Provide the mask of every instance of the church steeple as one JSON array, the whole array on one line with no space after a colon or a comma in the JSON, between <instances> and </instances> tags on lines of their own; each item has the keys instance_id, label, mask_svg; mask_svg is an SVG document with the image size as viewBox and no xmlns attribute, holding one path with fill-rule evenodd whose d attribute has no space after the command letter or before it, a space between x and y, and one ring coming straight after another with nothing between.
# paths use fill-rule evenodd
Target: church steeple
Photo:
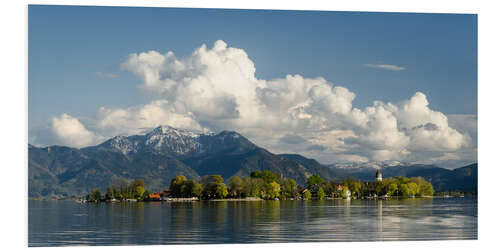
<instances>
[{"instance_id":1,"label":"church steeple","mask_svg":"<svg viewBox=\"0 0 500 250\"><path fill-rule=\"evenodd\" d=\"M376 180L378 181L382 181L382 174L379 169L378 171L377 169L376 176Z\"/></svg>"}]
</instances>

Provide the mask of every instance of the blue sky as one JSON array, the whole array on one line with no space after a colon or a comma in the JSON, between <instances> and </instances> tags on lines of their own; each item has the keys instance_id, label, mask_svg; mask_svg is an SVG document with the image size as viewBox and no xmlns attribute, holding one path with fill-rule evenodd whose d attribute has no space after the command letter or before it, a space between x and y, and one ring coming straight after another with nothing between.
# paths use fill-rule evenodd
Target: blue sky
<instances>
[{"instance_id":1,"label":"blue sky","mask_svg":"<svg viewBox=\"0 0 500 250\"><path fill-rule=\"evenodd\" d=\"M222 40L230 47L243 49L255 66L255 78L265 80L280 79L289 74L298 74L305 78L323 77L331 85L344 87L357 96L352 101L352 106L362 110L376 100L397 104L409 99L417 92L424 93L430 109L448 115L477 116L477 15L340 12L194 9L153 8L80 7L30 5L29 10L29 43L28 47L29 83L28 89L29 128L31 132L50 123L51 119L64 113L78 118L84 125L92 127L98 110L102 107L118 109L149 104L155 97L137 87L144 83L132 70L121 69L120 65L129 59L130 54L154 50L162 54L173 51L177 58L189 57L194 50L205 44L211 49L215 41ZM477 131L466 131L475 139ZM449 124L464 124L451 119ZM467 129L455 127L461 133ZM112 136L103 132L102 137ZM212 130L221 128L213 125ZM455 153L448 149L445 153Z\"/></svg>"}]
</instances>

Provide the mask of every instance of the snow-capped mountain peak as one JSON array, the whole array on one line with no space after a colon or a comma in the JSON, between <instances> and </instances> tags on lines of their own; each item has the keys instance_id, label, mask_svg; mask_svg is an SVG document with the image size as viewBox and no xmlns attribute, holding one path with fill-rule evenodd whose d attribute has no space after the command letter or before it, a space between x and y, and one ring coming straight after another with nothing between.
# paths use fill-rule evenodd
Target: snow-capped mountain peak
<instances>
[{"instance_id":1,"label":"snow-capped mountain peak","mask_svg":"<svg viewBox=\"0 0 500 250\"><path fill-rule=\"evenodd\" d=\"M211 152L211 153L232 148L242 147L246 148L255 146L241 135L233 131L223 131L218 134L207 132L173 128L174 127L162 125L157 127L142 135L122 136L117 136L96 147L102 150L109 150L118 151L126 155L133 153L144 152L146 151L163 153L181 156L197 155Z\"/></svg>"},{"instance_id":2,"label":"snow-capped mountain peak","mask_svg":"<svg viewBox=\"0 0 500 250\"><path fill-rule=\"evenodd\" d=\"M191 131L179 129L174 128L169 126L161 125L152 130L151 132L146 134L146 136L161 135L179 136L194 137L198 137L199 135L200 134Z\"/></svg>"},{"instance_id":3,"label":"snow-capped mountain peak","mask_svg":"<svg viewBox=\"0 0 500 250\"><path fill-rule=\"evenodd\" d=\"M110 147L123 153L124 154L128 154L131 152L136 152L138 147L138 142L131 141L128 137L124 136L117 136L108 141L109 148Z\"/></svg>"},{"instance_id":4,"label":"snow-capped mountain peak","mask_svg":"<svg viewBox=\"0 0 500 250\"><path fill-rule=\"evenodd\" d=\"M166 125L160 125L154 129L150 132L145 135L147 136L160 135L164 135L172 137L189 137L196 138L202 135L212 135L215 133L207 132L203 132L194 130L180 129L176 128Z\"/></svg>"},{"instance_id":5,"label":"snow-capped mountain peak","mask_svg":"<svg viewBox=\"0 0 500 250\"><path fill-rule=\"evenodd\" d=\"M145 135L145 139L144 143L146 147L154 148L152 149L156 150L160 150L170 152L181 155L192 153L203 153L204 151L202 144L200 142L200 137L205 136L211 136L215 135L214 133L183 129L178 129L167 125L163 125L157 127L150 132Z\"/></svg>"}]
</instances>

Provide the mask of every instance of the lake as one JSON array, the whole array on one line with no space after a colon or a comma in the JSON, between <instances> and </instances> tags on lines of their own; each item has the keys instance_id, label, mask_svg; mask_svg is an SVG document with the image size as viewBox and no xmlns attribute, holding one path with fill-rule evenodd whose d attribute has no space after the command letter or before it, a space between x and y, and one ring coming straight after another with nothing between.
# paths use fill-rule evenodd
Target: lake
<instances>
[{"instance_id":1,"label":"lake","mask_svg":"<svg viewBox=\"0 0 500 250\"><path fill-rule=\"evenodd\" d=\"M111 245L197 244L224 243L318 242L347 241L388 241L411 240L464 240L477 239L477 197L466 197L464 198L430 198L391 200L350 200L298 201L230 201L119 203L82 204L72 201L46 201L30 200L28 204L28 246Z\"/></svg>"}]
</instances>

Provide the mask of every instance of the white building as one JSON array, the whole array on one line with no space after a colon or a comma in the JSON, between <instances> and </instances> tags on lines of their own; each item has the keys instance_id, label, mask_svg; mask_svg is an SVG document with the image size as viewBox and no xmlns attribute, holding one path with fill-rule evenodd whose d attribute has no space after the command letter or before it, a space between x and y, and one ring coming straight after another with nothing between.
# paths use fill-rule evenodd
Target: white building
<instances>
[{"instance_id":1,"label":"white building","mask_svg":"<svg viewBox=\"0 0 500 250\"><path fill-rule=\"evenodd\" d=\"M377 169L376 176L376 181L382 181L382 174L379 169L378 171Z\"/></svg>"}]
</instances>

